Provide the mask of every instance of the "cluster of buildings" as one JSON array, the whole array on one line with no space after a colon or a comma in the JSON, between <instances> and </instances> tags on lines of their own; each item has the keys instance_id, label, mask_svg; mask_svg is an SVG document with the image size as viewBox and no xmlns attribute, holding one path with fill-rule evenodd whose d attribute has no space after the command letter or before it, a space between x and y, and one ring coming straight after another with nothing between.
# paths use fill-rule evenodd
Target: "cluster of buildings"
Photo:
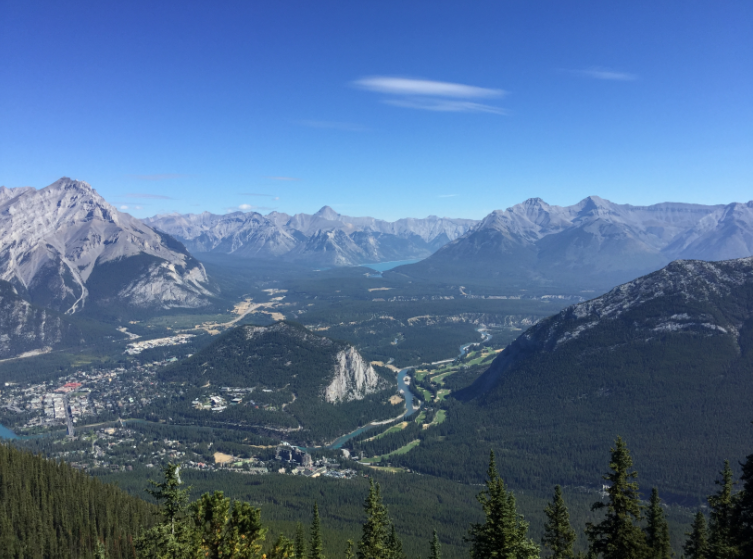
<instances>
[{"instance_id":1,"label":"cluster of buildings","mask_svg":"<svg viewBox=\"0 0 753 559\"><path fill-rule=\"evenodd\" d=\"M341 468L340 463L335 460L322 459L314 461L311 455L304 450L288 443L283 442L276 448L275 460L281 463L276 472L283 474L300 475L306 477L315 478L321 476L345 479L349 479L358 475L355 470Z\"/></svg>"},{"instance_id":2,"label":"cluster of buildings","mask_svg":"<svg viewBox=\"0 0 753 559\"><path fill-rule=\"evenodd\" d=\"M181 387L156 382L154 376L158 368L165 365L166 361L139 364L127 369L121 367L84 372L79 371L60 379L27 385L9 382L0 389L0 407L13 412L4 422L5 426L15 431L33 430L37 431L41 428L57 428L70 420L74 423L91 422L99 415L108 411L125 418L133 411L148 405L155 399L173 396Z\"/></svg>"}]
</instances>

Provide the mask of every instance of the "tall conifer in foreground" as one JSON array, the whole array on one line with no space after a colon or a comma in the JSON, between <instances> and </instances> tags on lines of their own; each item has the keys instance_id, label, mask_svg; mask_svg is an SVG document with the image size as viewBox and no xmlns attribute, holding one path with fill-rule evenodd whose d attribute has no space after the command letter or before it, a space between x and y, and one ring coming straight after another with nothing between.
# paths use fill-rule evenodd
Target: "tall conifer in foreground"
<instances>
[{"instance_id":1,"label":"tall conifer in foreground","mask_svg":"<svg viewBox=\"0 0 753 559\"><path fill-rule=\"evenodd\" d=\"M179 467L169 463L163 470L164 481L157 483L150 480L153 489L146 490L160 503L162 521L141 535L136 542L136 546L139 556L160 559L182 559L190 557L196 553L197 547L192 527L187 512L190 488L180 489L181 481L179 477Z\"/></svg>"},{"instance_id":2,"label":"tall conifer in foreground","mask_svg":"<svg viewBox=\"0 0 753 559\"><path fill-rule=\"evenodd\" d=\"M315 501L313 511L313 516L311 528L311 539L308 559L324 559L323 547L320 530L320 520L317 501L316 503Z\"/></svg>"},{"instance_id":3,"label":"tall conifer in foreground","mask_svg":"<svg viewBox=\"0 0 753 559\"><path fill-rule=\"evenodd\" d=\"M391 525L387 510L383 503L379 484L370 479L370 489L364 505L367 519L363 526L363 531L357 554L358 559L390 559L389 537L391 532Z\"/></svg>"},{"instance_id":4,"label":"tall conifer in foreground","mask_svg":"<svg viewBox=\"0 0 753 559\"><path fill-rule=\"evenodd\" d=\"M573 547L576 539L576 534L570 523L569 514L562 495L562 491L560 486L556 484L553 500L544 510L547 517L547 521L544 528L546 533L542 539L543 547L552 551L551 559L575 559Z\"/></svg>"},{"instance_id":5,"label":"tall conifer in foreground","mask_svg":"<svg viewBox=\"0 0 753 559\"><path fill-rule=\"evenodd\" d=\"M266 554L262 556L266 559L291 559L296 557L294 549L294 542L282 535L280 535L270 551ZM245 559L255 557L255 555L239 555L238 559Z\"/></svg>"},{"instance_id":6,"label":"tall conifer in foreground","mask_svg":"<svg viewBox=\"0 0 753 559\"><path fill-rule=\"evenodd\" d=\"M734 517L736 500L733 494L733 473L730 466L729 460L725 460L724 468L721 473L722 479L715 482L720 487L718 492L708 497L708 502L710 507L709 538L709 559L735 559L740 557L739 551L733 539Z\"/></svg>"},{"instance_id":7,"label":"tall conifer in foreground","mask_svg":"<svg viewBox=\"0 0 753 559\"><path fill-rule=\"evenodd\" d=\"M305 559L306 553L304 533L302 524L298 521L296 528L296 533L294 547L294 551L296 559Z\"/></svg>"},{"instance_id":8,"label":"tall conifer in foreground","mask_svg":"<svg viewBox=\"0 0 753 559\"><path fill-rule=\"evenodd\" d=\"M191 505L194 535L199 549L199 556L208 559L248 559L261 556L261 549L267 532L261 522L261 511L248 503L227 498L222 491L216 491L212 494L206 493ZM292 543L282 536L275 544L277 557L286 557L292 550Z\"/></svg>"},{"instance_id":9,"label":"tall conifer in foreground","mask_svg":"<svg viewBox=\"0 0 753 559\"><path fill-rule=\"evenodd\" d=\"M441 547L437 533L435 528L433 531L433 538L430 547L430 554L429 559L441 559Z\"/></svg>"},{"instance_id":10,"label":"tall conifer in foreground","mask_svg":"<svg viewBox=\"0 0 753 559\"><path fill-rule=\"evenodd\" d=\"M391 524L390 534L387 541L388 555L389 559L407 559L403 550L402 542L398 536L397 536L394 524Z\"/></svg>"},{"instance_id":11,"label":"tall conifer in foreground","mask_svg":"<svg viewBox=\"0 0 753 559\"><path fill-rule=\"evenodd\" d=\"M621 437L618 437L611 451L610 469L613 471L602 478L611 484L608 490L608 503L598 502L591 506L592 511L607 508L605 519L597 525L588 523L586 531L589 541L589 552L594 556L601 556L605 559L643 559L647 551L644 533L637 524L641 519L641 512L639 502L638 484L634 480L637 476L637 472L631 470L633 462L629 452Z\"/></svg>"},{"instance_id":12,"label":"tall conifer in foreground","mask_svg":"<svg viewBox=\"0 0 753 559\"><path fill-rule=\"evenodd\" d=\"M486 489L477 495L477 499L481 504L486 518L485 522L471 525L467 539L471 544L470 555L472 559L531 559L539 557L540 547L527 536L528 524L517 513L514 496L506 490L505 485L497 470L493 451L492 450L487 475Z\"/></svg>"},{"instance_id":13,"label":"tall conifer in foreground","mask_svg":"<svg viewBox=\"0 0 753 559\"><path fill-rule=\"evenodd\" d=\"M671 559L672 555L669 532L669 526L661 506L661 502L659 497L657 488L653 488L651 495L647 518L646 536L646 540L649 550L649 559Z\"/></svg>"},{"instance_id":14,"label":"tall conifer in foreground","mask_svg":"<svg viewBox=\"0 0 753 559\"><path fill-rule=\"evenodd\" d=\"M735 512L735 523L736 529L734 534L742 557L753 557L753 453L747 457L746 462L742 464L742 471L741 480L743 484L742 492L739 496Z\"/></svg>"},{"instance_id":15,"label":"tall conifer in foreground","mask_svg":"<svg viewBox=\"0 0 753 559\"><path fill-rule=\"evenodd\" d=\"M691 526L691 532L687 533L688 538L683 548L685 555L685 559L708 559L708 546L707 525L705 517L700 510L696 514L693 524Z\"/></svg>"}]
</instances>

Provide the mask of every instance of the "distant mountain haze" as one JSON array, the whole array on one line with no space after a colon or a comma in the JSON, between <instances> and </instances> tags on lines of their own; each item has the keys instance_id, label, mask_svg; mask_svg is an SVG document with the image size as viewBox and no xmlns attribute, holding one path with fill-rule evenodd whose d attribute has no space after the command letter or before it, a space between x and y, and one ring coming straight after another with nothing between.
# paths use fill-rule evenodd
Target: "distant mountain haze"
<instances>
[{"instance_id":1,"label":"distant mountain haze","mask_svg":"<svg viewBox=\"0 0 753 559\"><path fill-rule=\"evenodd\" d=\"M169 234L180 240L194 254L210 252L235 255L246 258L276 258L315 265L346 266L389 261L425 258L442 246L466 233L479 223L478 220L429 217L423 219L407 218L389 222L369 217L343 216L327 205L314 214L298 214L291 216L283 213L273 212L265 216L255 212L234 212L222 216L209 213L181 215L177 214L161 215L145 219L146 224Z\"/></svg>"},{"instance_id":2,"label":"distant mountain haze","mask_svg":"<svg viewBox=\"0 0 753 559\"><path fill-rule=\"evenodd\" d=\"M0 278L12 284L19 295L35 304L70 313L79 311L92 302L101 305L122 305L145 308L201 307L205 305L212 292L203 265L191 256L178 241L158 232L128 214L120 212L106 201L88 183L62 178L49 186L39 190L28 187L14 189L0 188Z\"/></svg>"},{"instance_id":3,"label":"distant mountain haze","mask_svg":"<svg viewBox=\"0 0 753 559\"><path fill-rule=\"evenodd\" d=\"M533 198L506 210L495 210L470 231L442 247L435 253L421 262L396 268L391 272L429 280L489 285L526 289L533 286L582 289L606 289L635 277L658 269L675 259L725 260L753 255L753 202L711 206L668 202L649 206L635 206L613 203L595 196L591 196L574 205L565 207L550 205L538 198Z\"/></svg>"}]
</instances>

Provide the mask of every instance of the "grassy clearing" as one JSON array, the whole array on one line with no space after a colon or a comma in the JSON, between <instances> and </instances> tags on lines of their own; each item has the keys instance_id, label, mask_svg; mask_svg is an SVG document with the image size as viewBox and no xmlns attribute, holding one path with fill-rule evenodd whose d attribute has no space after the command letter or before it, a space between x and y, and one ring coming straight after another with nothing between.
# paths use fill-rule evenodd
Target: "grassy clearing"
<instances>
[{"instance_id":1,"label":"grassy clearing","mask_svg":"<svg viewBox=\"0 0 753 559\"><path fill-rule=\"evenodd\" d=\"M380 462L392 456L405 454L420 444L420 440L416 439L390 453L383 455L365 459L360 462L367 464L372 464Z\"/></svg>"},{"instance_id":2,"label":"grassy clearing","mask_svg":"<svg viewBox=\"0 0 753 559\"><path fill-rule=\"evenodd\" d=\"M437 392L437 396L436 399L437 401L441 401L445 400L448 395L452 392L448 389L442 389Z\"/></svg>"}]
</instances>

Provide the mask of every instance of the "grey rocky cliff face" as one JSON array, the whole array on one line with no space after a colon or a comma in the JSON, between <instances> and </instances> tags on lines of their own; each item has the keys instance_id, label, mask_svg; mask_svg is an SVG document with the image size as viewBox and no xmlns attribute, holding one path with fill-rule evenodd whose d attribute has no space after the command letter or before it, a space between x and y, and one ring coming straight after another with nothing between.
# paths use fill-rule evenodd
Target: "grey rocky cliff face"
<instances>
[{"instance_id":1,"label":"grey rocky cliff face","mask_svg":"<svg viewBox=\"0 0 753 559\"><path fill-rule=\"evenodd\" d=\"M56 316L46 310L35 307L26 301L20 298L13 287L5 282L0 282L0 360L16 356L29 351L51 348L61 342L64 336L64 330L66 326L60 316Z\"/></svg>"},{"instance_id":2,"label":"grey rocky cliff face","mask_svg":"<svg viewBox=\"0 0 753 559\"><path fill-rule=\"evenodd\" d=\"M365 361L355 348L351 347L338 352L334 369L334 377L331 382L326 388L324 396L327 403L334 403L364 399L367 395L378 391L382 386L383 382L372 366Z\"/></svg>"},{"instance_id":3,"label":"grey rocky cliff face","mask_svg":"<svg viewBox=\"0 0 753 559\"><path fill-rule=\"evenodd\" d=\"M0 192L0 279L11 282L33 300L38 299L47 306L71 313L82 310L89 296L87 282L98 266L146 254L161 263L151 272L133 280L123 291L121 303L143 306L202 306L211 293L204 267L183 250L168 245L163 236L132 216L120 212L106 201L87 183L64 178L43 189L6 189Z\"/></svg>"}]
</instances>

